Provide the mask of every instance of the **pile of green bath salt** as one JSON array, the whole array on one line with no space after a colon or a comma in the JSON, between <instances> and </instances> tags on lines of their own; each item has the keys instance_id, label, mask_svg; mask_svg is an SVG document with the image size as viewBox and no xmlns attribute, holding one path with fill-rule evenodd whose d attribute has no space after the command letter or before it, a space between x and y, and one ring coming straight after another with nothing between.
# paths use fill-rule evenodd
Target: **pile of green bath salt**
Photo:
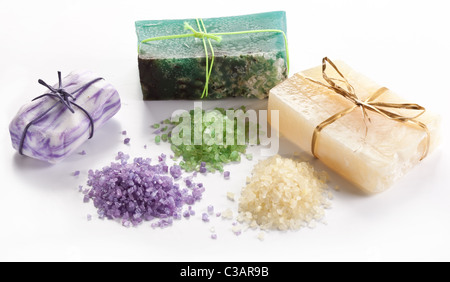
<instances>
[{"instance_id":1,"label":"pile of green bath salt","mask_svg":"<svg viewBox=\"0 0 450 282\"><path fill-rule=\"evenodd\" d=\"M249 144L258 145L259 141L258 137L259 127L257 123L250 122L248 118L243 118L247 112L245 106L238 109L228 109L218 108L208 111L196 109L181 115L171 121L167 120L153 126L156 130L155 143L165 142L169 142L174 153L175 158L182 158L179 164L186 172L198 171L202 173L219 171L224 172L224 165L234 162L240 162L243 154L248 160L253 157L249 154L245 154Z\"/></svg>"}]
</instances>

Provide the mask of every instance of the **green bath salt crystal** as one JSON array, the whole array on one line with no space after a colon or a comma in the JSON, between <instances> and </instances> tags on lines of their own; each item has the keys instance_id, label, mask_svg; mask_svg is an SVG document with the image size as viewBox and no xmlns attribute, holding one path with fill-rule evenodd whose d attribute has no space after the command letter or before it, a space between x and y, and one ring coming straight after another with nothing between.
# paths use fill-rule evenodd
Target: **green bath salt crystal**
<instances>
[{"instance_id":1,"label":"green bath salt crystal","mask_svg":"<svg viewBox=\"0 0 450 282\"><path fill-rule=\"evenodd\" d=\"M266 98L269 90L288 77L288 53L286 37L286 17L285 12L270 12L266 13L231 17L198 19L137 21L135 25L138 38L138 61L141 85L144 100L198 99L202 98L217 99L229 97Z\"/></svg>"}]
</instances>

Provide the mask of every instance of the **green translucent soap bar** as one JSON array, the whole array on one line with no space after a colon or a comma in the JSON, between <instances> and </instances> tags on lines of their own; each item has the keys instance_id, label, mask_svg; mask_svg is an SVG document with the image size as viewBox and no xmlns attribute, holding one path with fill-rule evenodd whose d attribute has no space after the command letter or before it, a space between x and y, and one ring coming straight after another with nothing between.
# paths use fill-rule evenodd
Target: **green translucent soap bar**
<instances>
[{"instance_id":1,"label":"green translucent soap bar","mask_svg":"<svg viewBox=\"0 0 450 282\"><path fill-rule=\"evenodd\" d=\"M206 57L203 39L194 37L170 39L140 43L149 38L193 33L185 28L185 22L198 31L197 21L193 19L185 20L162 20L136 21L136 29L138 37L139 53L138 59L141 85L144 100L196 99L200 99L204 90L206 79ZM231 97L266 98L270 89L287 78L287 57L285 41L283 34L278 32L223 35L221 41L210 40L215 54L215 58L209 82L207 99L217 99ZM266 13L241 16L203 19L207 33L222 33L259 30L280 30L286 33L286 12L270 12ZM209 62L211 62L211 51L208 46Z\"/></svg>"}]
</instances>

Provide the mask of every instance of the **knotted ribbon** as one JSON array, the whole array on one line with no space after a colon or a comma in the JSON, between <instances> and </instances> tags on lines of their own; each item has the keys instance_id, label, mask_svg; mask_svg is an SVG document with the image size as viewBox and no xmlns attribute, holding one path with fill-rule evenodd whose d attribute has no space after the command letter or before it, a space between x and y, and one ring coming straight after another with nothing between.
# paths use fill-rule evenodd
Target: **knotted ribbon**
<instances>
[{"instance_id":1,"label":"knotted ribbon","mask_svg":"<svg viewBox=\"0 0 450 282\"><path fill-rule=\"evenodd\" d=\"M184 34L163 36L150 38L141 41L138 47L138 53L140 53L141 45L148 42L192 37L198 38L203 40L203 45L205 50L206 66L206 71L205 86L201 98L208 97L208 92L209 82L213 67L215 56L214 49L210 40L214 40L220 43L223 35L238 35L254 33L280 33L283 35L286 49L287 69L289 75L289 54L287 37L284 31L275 29L250 30L244 31L232 32L212 33L208 33L202 19L196 19L197 26L199 31L195 30L189 23L185 22L184 27L185 30L189 30L193 33ZM211 63L209 63L208 45L211 52Z\"/></svg>"},{"instance_id":2,"label":"knotted ribbon","mask_svg":"<svg viewBox=\"0 0 450 282\"><path fill-rule=\"evenodd\" d=\"M55 104L41 114L26 125L23 132L20 140L19 149L19 154L23 155L23 149L24 143L29 127L35 124L57 106L57 105L62 104L72 113L76 113L72 106L74 106L80 110L89 118L90 124L90 132L89 139L93 138L94 130L94 123L93 119L89 113L85 109L79 105L75 103L76 99L74 96L77 93L88 88L93 84L103 79L104 78L97 78L87 83L71 93L67 92L62 85L61 73L62 72L58 71L58 88L55 88L49 85L41 79L38 80L38 83L46 87L50 90L50 93L46 93L33 99L33 101L46 97L50 97L57 100Z\"/></svg>"},{"instance_id":3,"label":"knotted ribbon","mask_svg":"<svg viewBox=\"0 0 450 282\"><path fill-rule=\"evenodd\" d=\"M302 76L306 79L329 89L340 95L352 103L352 106L335 114L317 126L314 131L311 144L311 153L317 158L316 150L318 137L319 137L322 130L327 126L355 110L357 108L361 109L366 128L366 135L368 129L366 120L371 121L368 115L368 111L374 112L390 120L402 123L413 125L419 127L425 131L427 135L426 145L424 151L420 160L422 160L428 155L430 144L430 133L426 125L416 119L425 113L426 109L418 104L408 103L399 103L377 102L375 100L388 91L387 87L382 87L373 94L364 100L362 100L356 95L354 87L352 86L331 60L326 57L322 61L322 75L327 84L321 82L305 76ZM398 114L388 109L401 109L419 111L417 115L407 116ZM329 64L336 71L340 78L331 78L326 74L327 64ZM344 84L346 89L336 84L337 81Z\"/></svg>"}]
</instances>

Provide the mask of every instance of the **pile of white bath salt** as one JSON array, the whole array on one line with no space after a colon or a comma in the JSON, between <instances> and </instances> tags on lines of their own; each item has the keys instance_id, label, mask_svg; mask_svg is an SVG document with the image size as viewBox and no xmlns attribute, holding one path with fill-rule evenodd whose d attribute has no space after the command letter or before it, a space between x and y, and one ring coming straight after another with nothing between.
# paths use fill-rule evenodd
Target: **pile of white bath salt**
<instances>
[{"instance_id":1,"label":"pile of white bath salt","mask_svg":"<svg viewBox=\"0 0 450 282\"><path fill-rule=\"evenodd\" d=\"M328 175L324 172L316 172L310 164L305 162L297 162L277 155L266 160L260 162L253 168L252 177L247 179L247 185L242 191L239 203L239 212L238 221L249 224L251 228L259 228L265 230L275 229L282 230L296 230L306 226L314 227L316 222L322 220L325 214L325 210L331 207L332 194L329 192L327 183L328 179Z\"/></svg>"}]
</instances>

